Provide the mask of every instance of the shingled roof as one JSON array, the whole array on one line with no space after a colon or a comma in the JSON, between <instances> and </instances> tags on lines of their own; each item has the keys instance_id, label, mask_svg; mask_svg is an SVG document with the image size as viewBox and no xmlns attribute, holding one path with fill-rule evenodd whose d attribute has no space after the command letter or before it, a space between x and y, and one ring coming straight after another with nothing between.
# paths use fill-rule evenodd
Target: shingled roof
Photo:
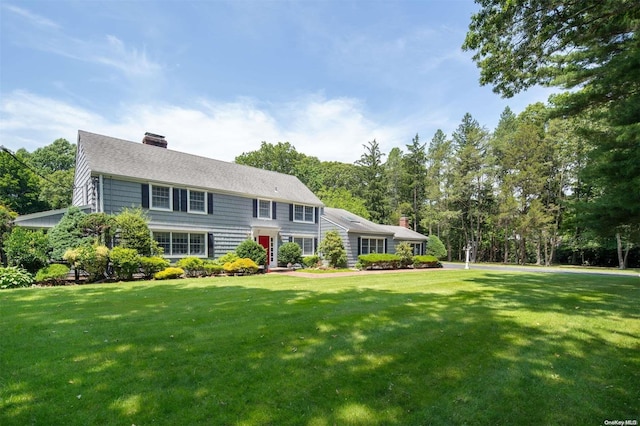
<instances>
[{"instance_id":1,"label":"shingled roof","mask_svg":"<svg viewBox=\"0 0 640 426\"><path fill-rule=\"evenodd\" d=\"M148 182L154 182L202 189L279 201L285 201L318 206L323 205L318 197L301 182L297 177L280 173L194 155L168 149L78 130L78 148L84 155L93 174L126 178Z\"/></svg>"},{"instance_id":2,"label":"shingled roof","mask_svg":"<svg viewBox=\"0 0 640 426\"><path fill-rule=\"evenodd\" d=\"M347 232L363 234L392 235L395 240L408 241L426 241L428 238L422 234L407 228L401 226L387 225L381 225L370 221L343 209L325 207L323 218L346 230Z\"/></svg>"}]
</instances>

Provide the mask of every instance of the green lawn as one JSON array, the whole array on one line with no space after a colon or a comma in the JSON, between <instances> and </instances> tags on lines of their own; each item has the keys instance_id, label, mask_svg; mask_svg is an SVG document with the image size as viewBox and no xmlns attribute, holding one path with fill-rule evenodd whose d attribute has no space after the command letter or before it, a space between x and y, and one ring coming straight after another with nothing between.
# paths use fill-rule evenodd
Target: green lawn
<instances>
[{"instance_id":1,"label":"green lawn","mask_svg":"<svg viewBox=\"0 0 640 426\"><path fill-rule=\"evenodd\" d=\"M640 278L632 276L561 275L442 270L391 274L360 274L350 277L298 278L281 274L255 276L8 290L0 291L0 425L132 425L164 424L259 425L421 425L464 424L603 425L605 420L640 419Z\"/></svg>"}]
</instances>

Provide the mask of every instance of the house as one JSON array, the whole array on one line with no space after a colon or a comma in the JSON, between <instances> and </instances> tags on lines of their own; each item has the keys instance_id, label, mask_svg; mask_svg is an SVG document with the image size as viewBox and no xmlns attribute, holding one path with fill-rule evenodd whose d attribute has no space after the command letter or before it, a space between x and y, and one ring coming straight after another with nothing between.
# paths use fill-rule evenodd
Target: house
<instances>
[{"instance_id":1,"label":"house","mask_svg":"<svg viewBox=\"0 0 640 426\"><path fill-rule=\"evenodd\" d=\"M126 208L143 208L150 219L149 226L153 237L164 250L164 256L172 261L187 256L216 258L234 250L244 240L252 238L268 250L268 266L277 266L277 253L280 245L289 241L298 242L306 253L315 251L319 235L319 224L323 203L297 177L171 150L164 136L146 133L141 143L124 140L79 130L78 134L73 198L72 204L92 212L117 213ZM20 219L22 227L40 223L54 223L38 216L28 215Z\"/></svg>"},{"instance_id":2,"label":"house","mask_svg":"<svg viewBox=\"0 0 640 426\"><path fill-rule=\"evenodd\" d=\"M377 224L343 209L324 207L324 213L321 217L320 232L322 238L330 231L337 231L341 237L347 253L347 265L352 268L357 263L359 255L373 253L395 253L397 245L403 242L408 242L413 248L416 255L425 253L427 237L408 228L406 218L401 218L399 226Z\"/></svg>"}]
</instances>

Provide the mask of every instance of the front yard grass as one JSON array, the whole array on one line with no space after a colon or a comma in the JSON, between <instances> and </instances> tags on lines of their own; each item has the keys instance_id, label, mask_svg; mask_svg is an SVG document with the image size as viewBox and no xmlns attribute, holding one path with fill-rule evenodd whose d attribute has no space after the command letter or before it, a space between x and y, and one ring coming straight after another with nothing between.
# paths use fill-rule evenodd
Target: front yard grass
<instances>
[{"instance_id":1,"label":"front yard grass","mask_svg":"<svg viewBox=\"0 0 640 426\"><path fill-rule=\"evenodd\" d=\"M363 274L325 279L292 277L287 274L7 290L0 292L0 425L174 424L281 425L571 424L602 425L606 419L640 419L640 277L437 270L420 273Z\"/></svg>"}]
</instances>

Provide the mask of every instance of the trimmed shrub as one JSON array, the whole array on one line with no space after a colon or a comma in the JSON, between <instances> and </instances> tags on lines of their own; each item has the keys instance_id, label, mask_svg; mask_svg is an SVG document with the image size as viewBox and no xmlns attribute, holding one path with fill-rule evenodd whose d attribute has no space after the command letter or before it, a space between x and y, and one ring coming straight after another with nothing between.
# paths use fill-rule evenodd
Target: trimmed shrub
<instances>
[{"instance_id":1,"label":"trimmed shrub","mask_svg":"<svg viewBox=\"0 0 640 426\"><path fill-rule=\"evenodd\" d=\"M318 266L320 262L320 257L317 255L310 255L312 256L307 256L303 257L302 261L304 265L308 268L314 268Z\"/></svg>"},{"instance_id":2,"label":"trimmed shrub","mask_svg":"<svg viewBox=\"0 0 640 426\"><path fill-rule=\"evenodd\" d=\"M54 285L58 285L64 282L70 272L70 268L68 266L61 264L52 264L43 268L38 271L35 277L35 281L39 283L49 283Z\"/></svg>"},{"instance_id":3,"label":"trimmed shrub","mask_svg":"<svg viewBox=\"0 0 640 426\"><path fill-rule=\"evenodd\" d=\"M282 266L286 266L289 264L297 264L302 263L302 249L297 243L293 242L287 242L280 246L278 253L278 261Z\"/></svg>"},{"instance_id":4,"label":"trimmed shrub","mask_svg":"<svg viewBox=\"0 0 640 426\"><path fill-rule=\"evenodd\" d=\"M210 260L206 260L203 265L203 269L206 276L219 275L223 272L224 272L224 267L215 261Z\"/></svg>"},{"instance_id":5,"label":"trimmed shrub","mask_svg":"<svg viewBox=\"0 0 640 426\"><path fill-rule=\"evenodd\" d=\"M423 255L419 256L414 256L413 260L414 268L441 268L442 265L435 256L429 255Z\"/></svg>"},{"instance_id":6,"label":"trimmed shrub","mask_svg":"<svg viewBox=\"0 0 640 426\"><path fill-rule=\"evenodd\" d=\"M240 258L233 262L228 262L223 266L225 271L229 274L255 274L259 268L258 264L251 259L247 258Z\"/></svg>"},{"instance_id":7,"label":"trimmed shrub","mask_svg":"<svg viewBox=\"0 0 640 426\"><path fill-rule=\"evenodd\" d=\"M252 260L258 265L265 265L267 260L266 257L267 252L265 248L255 241L251 239L247 239L240 244L236 249L236 253L240 259L247 258Z\"/></svg>"},{"instance_id":8,"label":"trimmed shrub","mask_svg":"<svg viewBox=\"0 0 640 426\"><path fill-rule=\"evenodd\" d=\"M425 254L433 256L437 258L437 259L441 259L447 256L447 251L444 245L440 239L435 235L430 235L428 238Z\"/></svg>"},{"instance_id":9,"label":"trimmed shrub","mask_svg":"<svg viewBox=\"0 0 640 426\"><path fill-rule=\"evenodd\" d=\"M240 257L234 252L229 252L219 258L214 260L215 263L221 266L225 265L224 264L233 262L239 259Z\"/></svg>"},{"instance_id":10,"label":"trimmed shrub","mask_svg":"<svg viewBox=\"0 0 640 426\"><path fill-rule=\"evenodd\" d=\"M395 253L397 255L400 257L400 267L406 268L413 263L413 247L407 242L401 242L396 246Z\"/></svg>"},{"instance_id":11,"label":"trimmed shrub","mask_svg":"<svg viewBox=\"0 0 640 426\"><path fill-rule=\"evenodd\" d=\"M47 265L49 244L47 236L41 231L34 231L20 227L14 227L4 243L4 247L9 266L17 266L24 269L33 274L43 267Z\"/></svg>"},{"instance_id":12,"label":"trimmed shrub","mask_svg":"<svg viewBox=\"0 0 640 426\"><path fill-rule=\"evenodd\" d=\"M137 250L139 254L146 256L157 255L162 255L162 250L152 237L148 225L149 219L144 211L140 208L131 209L125 208L115 218L115 222L120 246Z\"/></svg>"},{"instance_id":13,"label":"trimmed shrub","mask_svg":"<svg viewBox=\"0 0 640 426\"><path fill-rule=\"evenodd\" d=\"M176 262L176 266L184 270L188 277L198 277L204 273L204 264L203 260L197 257L191 257L181 258Z\"/></svg>"},{"instance_id":14,"label":"trimmed shrub","mask_svg":"<svg viewBox=\"0 0 640 426\"><path fill-rule=\"evenodd\" d=\"M83 270L89 274L88 281L94 281L105 276L107 270L109 258L109 249L104 246L85 246L74 249L71 249L66 251L63 257L66 261L73 265L75 268Z\"/></svg>"},{"instance_id":15,"label":"trimmed shrub","mask_svg":"<svg viewBox=\"0 0 640 426\"><path fill-rule=\"evenodd\" d=\"M169 261L161 257L157 256L149 257L144 256L140 258L140 268L146 279L150 279L153 278L154 274L163 270L168 267L169 267L170 263Z\"/></svg>"},{"instance_id":16,"label":"trimmed shrub","mask_svg":"<svg viewBox=\"0 0 640 426\"><path fill-rule=\"evenodd\" d=\"M347 255L341 237L337 231L328 231L318 247L318 252L322 254L322 257L328 261L330 267L345 267L347 264Z\"/></svg>"},{"instance_id":17,"label":"trimmed shrub","mask_svg":"<svg viewBox=\"0 0 640 426\"><path fill-rule=\"evenodd\" d=\"M24 269L17 267L10 266L5 268L0 267L0 289L16 288L21 287L27 287L33 284L33 276L29 272Z\"/></svg>"},{"instance_id":18,"label":"trimmed shrub","mask_svg":"<svg viewBox=\"0 0 640 426\"><path fill-rule=\"evenodd\" d=\"M129 280L133 279L133 275L140 271L140 257L137 251L131 248L115 247L111 250L110 257L116 277L122 280Z\"/></svg>"},{"instance_id":19,"label":"trimmed shrub","mask_svg":"<svg viewBox=\"0 0 640 426\"><path fill-rule=\"evenodd\" d=\"M397 269L401 266L402 261L401 257L396 254L378 253L374 253L370 254L357 256L362 269Z\"/></svg>"},{"instance_id":20,"label":"trimmed shrub","mask_svg":"<svg viewBox=\"0 0 640 426\"><path fill-rule=\"evenodd\" d=\"M159 280L172 279L179 278L184 275L184 271L180 268L174 267L168 267L163 270L154 274L154 279Z\"/></svg>"}]
</instances>

